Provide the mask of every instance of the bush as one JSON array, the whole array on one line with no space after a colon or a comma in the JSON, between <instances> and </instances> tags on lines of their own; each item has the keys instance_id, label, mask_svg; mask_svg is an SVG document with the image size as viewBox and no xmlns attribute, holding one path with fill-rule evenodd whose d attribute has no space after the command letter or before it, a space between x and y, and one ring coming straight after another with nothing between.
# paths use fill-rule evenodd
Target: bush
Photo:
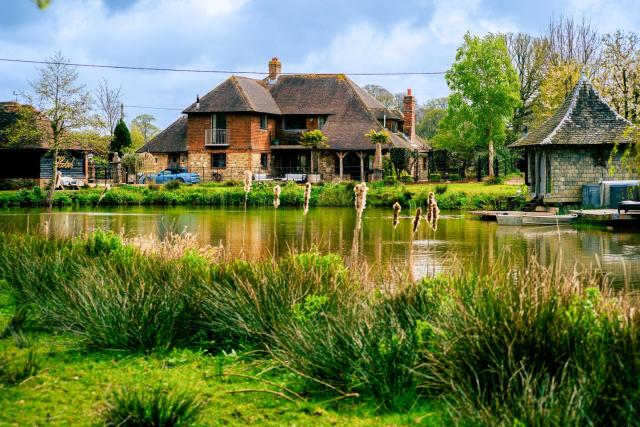
<instances>
[{"instance_id":1,"label":"bush","mask_svg":"<svg viewBox=\"0 0 640 427\"><path fill-rule=\"evenodd\" d=\"M504 184L505 180L506 179L502 176L496 176L492 178L488 178L485 182L486 185L499 185Z\"/></svg>"},{"instance_id":2,"label":"bush","mask_svg":"<svg viewBox=\"0 0 640 427\"><path fill-rule=\"evenodd\" d=\"M36 180L32 179L23 179L17 178L19 179L0 179L0 190L14 190L30 188L37 186Z\"/></svg>"},{"instance_id":3,"label":"bush","mask_svg":"<svg viewBox=\"0 0 640 427\"><path fill-rule=\"evenodd\" d=\"M440 195L444 194L447 190L448 189L448 185L446 184L442 184L444 185L437 185L434 187L434 191L436 195Z\"/></svg>"},{"instance_id":4,"label":"bush","mask_svg":"<svg viewBox=\"0 0 640 427\"><path fill-rule=\"evenodd\" d=\"M434 182L440 182L442 179L441 175L438 173L433 173L429 175L429 181Z\"/></svg>"},{"instance_id":5,"label":"bush","mask_svg":"<svg viewBox=\"0 0 640 427\"><path fill-rule=\"evenodd\" d=\"M460 181L461 179L459 174L449 174L448 176L448 180L451 181Z\"/></svg>"},{"instance_id":6,"label":"bush","mask_svg":"<svg viewBox=\"0 0 640 427\"><path fill-rule=\"evenodd\" d=\"M201 413L204 408L204 402L194 394L184 391L159 387L148 389L143 388L131 389L123 387L113 393L108 401L106 410L102 414L102 420L105 426L160 427L191 426L199 420Z\"/></svg>"},{"instance_id":7,"label":"bush","mask_svg":"<svg viewBox=\"0 0 640 427\"><path fill-rule=\"evenodd\" d=\"M175 190L179 189L182 185L182 182L178 180L172 180L163 185L166 190Z\"/></svg>"}]
</instances>

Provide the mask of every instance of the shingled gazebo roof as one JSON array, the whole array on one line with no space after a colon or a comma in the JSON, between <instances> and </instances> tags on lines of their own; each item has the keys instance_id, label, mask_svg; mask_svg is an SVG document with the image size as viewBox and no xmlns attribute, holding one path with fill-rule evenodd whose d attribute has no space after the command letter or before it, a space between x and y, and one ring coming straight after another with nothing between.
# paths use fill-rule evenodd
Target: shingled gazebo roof
<instances>
[{"instance_id":1,"label":"shingled gazebo roof","mask_svg":"<svg viewBox=\"0 0 640 427\"><path fill-rule=\"evenodd\" d=\"M556 112L545 122L539 127L530 132L524 137L509 146L513 148L535 146L562 145L590 145L613 144L624 141L624 132L631 124L628 120L617 114L613 108L602 99L592 84L586 77L582 76L579 82Z\"/></svg>"}]
</instances>

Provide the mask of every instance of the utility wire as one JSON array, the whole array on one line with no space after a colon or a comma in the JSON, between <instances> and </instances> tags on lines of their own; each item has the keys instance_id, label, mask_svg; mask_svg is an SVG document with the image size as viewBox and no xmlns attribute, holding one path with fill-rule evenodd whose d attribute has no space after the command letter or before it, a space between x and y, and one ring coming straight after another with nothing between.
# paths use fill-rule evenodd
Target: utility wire
<instances>
[{"instance_id":1,"label":"utility wire","mask_svg":"<svg viewBox=\"0 0 640 427\"><path fill-rule=\"evenodd\" d=\"M52 61L41 61L11 58L0 58L2 62L35 64L58 65L66 65L78 67L93 68L121 69L126 70L159 71L194 73L231 74L258 75L268 75L268 72L260 71L244 71L222 70L174 68L156 67L129 66L115 65L93 64L74 63L70 62L61 63ZM338 73L354 76L396 76L419 75L444 75L445 71L436 71L434 72L366 72L344 73ZM304 73L279 73L283 75L295 75ZM319 74L332 74L330 73L316 73Z\"/></svg>"},{"instance_id":2,"label":"utility wire","mask_svg":"<svg viewBox=\"0 0 640 427\"><path fill-rule=\"evenodd\" d=\"M146 106L130 105L126 105L123 107L128 108L148 109L162 110L179 111L185 110L183 109L185 108L180 108L160 107Z\"/></svg>"}]
</instances>

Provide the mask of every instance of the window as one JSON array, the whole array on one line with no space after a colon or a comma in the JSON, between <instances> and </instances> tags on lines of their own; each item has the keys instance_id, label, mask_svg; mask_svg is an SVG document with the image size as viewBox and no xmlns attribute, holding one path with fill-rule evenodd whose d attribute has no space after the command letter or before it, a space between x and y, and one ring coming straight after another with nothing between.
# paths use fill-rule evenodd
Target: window
<instances>
[{"instance_id":1,"label":"window","mask_svg":"<svg viewBox=\"0 0 640 427\"><path fill-rule=\"evenodd\" d=\"M262 114L260 117L260 129L265 130L268 128L268 123L267 116L266 114Z\"/></svg>"},{"instance_id":2,"label":"window","mask_svg":"<svg viewBox=\"0 0 640 427\"><path fill-rule=\"evenodd\" d=\"M307 128L306 123L306 116L295 115L297 116L287 116L283 118L283 125L284 129L291 130L298 130Z\"/></svg>"},{"instance_id":3,"label":"window","mask_svg":"<svg viewBox=\"0 0 640 427\"><path fill-rule=\"evenodd\" d=\"M211 156L211 167L214 168L226 168L226 153L212 153Z\"/></svg>"},{"instance_id":4,"label":"window","mask_svg":"<svg viewBox=\"0 0 640 427\"><path fill-rule=\"evenodd\" d=\"M260 163L262 168L268 168L268 154L266 153L262 153L260 159Z\"/></svg>"},{"instance_id":5,"label":"window","mask_svg":"<svg viewBox=\"0 0 640 427\"><path fill-rule=\"evenodd\" d=\"M226 129L226 114L222 113L213 113L211 117L211 128L214 129Z\"/></svg>"},{"instance_id":6,"label":"window","mask_svg":"<svg viewBox=\"0 0 640 427\"><path fill-rule=\"evenodd\" d=\"M321 129L323 128L326 122L327 118L326 116L319 116L318 119L318 128Z\"/></svg>"}]
</instances>

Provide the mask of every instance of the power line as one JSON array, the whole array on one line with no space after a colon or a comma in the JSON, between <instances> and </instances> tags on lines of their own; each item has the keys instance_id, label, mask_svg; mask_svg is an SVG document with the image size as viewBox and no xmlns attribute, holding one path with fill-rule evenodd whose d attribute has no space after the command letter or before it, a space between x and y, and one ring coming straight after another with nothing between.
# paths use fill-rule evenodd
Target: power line
<instances>
[{"instance_id":1,"label":"power line","mask_svg":"<svg viewBox=\"0 0 640 427\"><path fill-rule=\"evenodd\" d=\"M130 108L146 109L163 110L177 111L181 111L184 109L182 108L160 107L145 106L131 105L126 105L123 107Z\"/></svg>"},{"instance_id":2,"label":"power line","mask_svg":"<svg viewBox=\"0 0 640 427\"><path fill-rule=\"evenodd\" d=\"M128 66L118 65L92 64L67 62L41 61L11 58L0 58L0 61L5 62L34 64L57 65L66 65L78 67L91 68L121 69L126 70L157 71L195 73L230 74L259 75L266 75L270 73L262 71L213 70L209 69L199 69L156 67ZM419 71L417 72L369 72L339 73L354 76L397 76L420 75L444 75L445 71L425 72ZM283 75L295 75L303 73L279 73ZM319 73L322 74L331 74L329 73Z\"/></svg>"}]
</instances>

